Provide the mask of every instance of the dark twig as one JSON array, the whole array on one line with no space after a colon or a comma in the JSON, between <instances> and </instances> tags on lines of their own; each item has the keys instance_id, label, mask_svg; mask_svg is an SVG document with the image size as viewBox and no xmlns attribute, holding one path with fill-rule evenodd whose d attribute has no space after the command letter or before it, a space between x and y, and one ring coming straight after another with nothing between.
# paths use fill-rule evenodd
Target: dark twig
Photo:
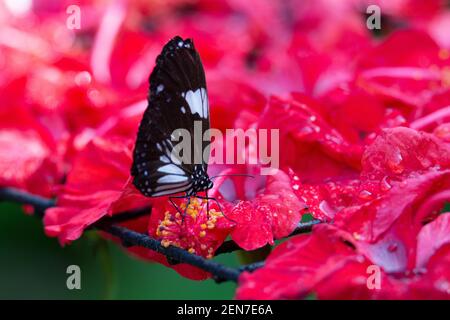
<instances>
[{"instance_id":1,"label":"dark twig","mask_svg":"<svg viewBox=\"0 0 450 320\"><path fill-rule=\"evenodd\" d=\"M257 262L250 264L239 267L239 269L240 273L245 272L252 272L264 266L265 262L264 261L260 261L258 262Z\"/></svg>"},{"instance_id":2,"label":"dark twig","mask_svg":"<svg viewBox=\"0 0 450 320\"><path fill-rule=\"evenodd\" d=\"M199 256L191 254L185 250L174 246L165 247L161 245L159 241L148 236L128 229L124 227L111 224L125 221L125 217L129 219L148 214L151 208L147 207L135 211L131 211L118 214L112 217L106 217L95 224L95 228L101 230L117 237L127 246L140 246L161 253L171 260L189 264L211 273L216 281L233 281L237 282L239 275L239 270L227 267ZM12 201L23 204L30 205L42 212L55 205L54 201L13 188L0 188L0 200L5 201Z\"/></svg>"},{"instance_id":3,"label":"dark twig","mask_svg":"<svg viewBox=\"0 0 450 320\"><path fill-rule=\"evenodd\" d=\"M34 206L37 216L42 217L46 209L51 207L55 205L54 200L49 199L41 197L42 196L33 195L29 193L13 188L0 188L0 201L9 201Z\"/></svg>"},{"instance_id":4,"label":"dark twig","mask_svg":"<svg viewBox=\"0 0 450 320\"><path fill-rule=\"evenodd\" d=\"M106 227L101 227L101 229L119 238L123 241L155 251L182 263L187 263L194 266L211 273L216 277L222 279L236 282L239 276L239 270L224 266L215 262L196 255L190 254L185 250L177 247L171 246L166 247L162 246L160 242L144 234L139 233L120 226L113 225Z\"/></svg>"},{"instance_id":5,"label":"dark twig","mask_svg":"<svg viewBox=\"0 0 450 320\"><path fill-rule=\"evenodd\" d=\"M306 222L300 222L294 230L289 236L292 236L305 233L311 232L314 225L320 224L321 222L321 221L316 219Z\"/></svg>"},{"instance_id":6,"label":"dark twig","mask_svg":"<svg viewBox=\"0 0 450 320\"><path fill-rule=\"evenodd\" d=\"M110 216L106 216L90 227L101 230L119 238L125 246L140 246L163 254L168 260L180 263L186 263L211 273L217 282L228 281L237 281L240 273L245 271L252 272L264 265L264 261L259 262L237 268L237 269L224 266L218 263L190 253L183 249L174 246L164 247L158 240L154 239L147 235L136 232L115 224L130 220L145 215L149 215L151 211L151 207L147 207L139 209L120 213ZM11 201L26 205L30 205L34 207L36 215L42 218L46 209L55 206L55 201L23 191L13 188L0 188L0 201ZM313 226L321 222L318 220L314 220L304 223L300 223L290 236L312 231ZM240 250L236 243L230 240L223 243L221 247L216 251L216 255L223 253L228 253L236 250Z\"/></svg>"}]
</instances>

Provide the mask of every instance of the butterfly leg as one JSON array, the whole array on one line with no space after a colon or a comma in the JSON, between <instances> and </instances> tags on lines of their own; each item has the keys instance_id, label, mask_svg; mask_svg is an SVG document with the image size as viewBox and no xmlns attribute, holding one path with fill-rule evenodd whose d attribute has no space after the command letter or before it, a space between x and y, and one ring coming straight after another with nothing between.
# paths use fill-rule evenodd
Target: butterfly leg
<instances>
[{"instance_id":1,"label":"butterfly leg","mask_svg":"<svg viewBox=\"0 0 450 320\"><path fill-rule=\"evenodd\" d=\"M171 196L170 195L169 200L172 205L177 211L181 215L183 215L183 212L181 210L176 204L173 200L174 199L178 199L185 198L185 196Z\"/></svg>"},{"instance_id":2,"label":"butterfly leg","mask_svg":"<svg viewBox=\"0 0 450 320\"><path fill-rule=\"evenodd\" d=\"M177 211L182 217L182 221L183 223L186 215L187 209L190 203L190 200L191 196L184 195L182 196L171 196L170 195L169 200L173 206L174 206ZM173 200L174 199L188 199L188 201L183 213L181 210L176 204Z\"/></svg>"},{"instance_id":3,"label":"butterfly leg","mask_svg":"<svg viewBox=\"0 0 450 320\"><path fill-rule=\"evenodd\" d=\"M209 202L208 199L206 204L207 206L207 220L209 220ZM208 190L206 190L205 193L206 198L208 198Z\"/></svg>"},{"instance_id":4,"label":"butterfly leg","mask_svg":"<svg viewBox=\"0 0 450 320\"><path fill-rule=\"evenodd\" d=\"M184 225L184 222L186 215L187 210L190 204L190 202L191 196L184 196L187 197L187 202L184 212L182 216L182 222Z\"/></svg>"},{"instance_id":5,"label":"butterfly leg","mask_svg":"<svg viewBox=\"0 0 450 320\"><path fill-rule=\"evenodd\" d=\"M228 217L227 216L224 212L220 204L216 198L212 197L205 196L205 197L200 196L196 195L196 197L202 199L211 200L215 201L215 202L218 206L220 211L225 218L230 221L236 224L238 223L234 220ZM208 206L208 201L207 204ZM209 209L208 212L209 214ZM209 220L209 215L208 218Z\"/></svg>"}]
</instances>

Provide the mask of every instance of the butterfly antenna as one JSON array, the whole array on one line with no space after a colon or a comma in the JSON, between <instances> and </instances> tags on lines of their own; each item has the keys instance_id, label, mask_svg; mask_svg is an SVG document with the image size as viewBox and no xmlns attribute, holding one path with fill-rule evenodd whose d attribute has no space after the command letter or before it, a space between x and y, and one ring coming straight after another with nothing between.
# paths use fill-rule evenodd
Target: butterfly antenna
<instances>
[{"instance_id":1,"label":"butterfly antenna","mask_svg":"<svg viewBox=\"0 0 450 320\"><path fill-rule=\"evenodd\" d=\"M220 211L220 212L223 216L223 217L232 222L235 224L238 222L228 217L224 212L218 200L214 197L208 197L206 191L206 196L204 197L196 195L196 197L200 198L201 199L205 199L208 201L206 202L207 208L207 218L209 221L209 200L214 200L217 205Z\"/></svg>"},{"instance_id":2,"label":"butterfly antenna","mask_svg":"<svg viewBox=\"0 0 450 320\"><path fill-rule=\"evenodd\" d=\"M229 176L241 176L246 177L255 178L255 176L248 174L225 174L221 175L217 175L209 178L212 179L219 177L226 176L226 177Z\"/></svg>"},{"instance_id":3,"label":"butterfly antenna","mask_svg":"<svg viewBox=\"0 0 450 320\"><path fill-rule=\"evenodd\" d=\"M207 213L208 219L209 221L209 202L208 200L214 200L217 204L221 213L222 213L223 217L232 222L236 224L238 223L234 220L230 218L225 214L220 205L220 204L216 198L212 197L208 197L207 189L205 193L206 197L203 199L207 199ZM229 177L237 176L246 177L255 178L255 176L248 174L225 174L221 175L217 175L209 178L212 179L219 177L224 177L222 176Z\"/></svg>"}]
</instances>

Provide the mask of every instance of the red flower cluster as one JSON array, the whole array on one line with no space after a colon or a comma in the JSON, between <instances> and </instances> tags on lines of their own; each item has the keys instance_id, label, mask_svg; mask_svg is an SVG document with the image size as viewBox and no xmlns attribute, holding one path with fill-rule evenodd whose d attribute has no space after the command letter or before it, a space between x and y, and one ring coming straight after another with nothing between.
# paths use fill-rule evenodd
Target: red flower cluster
<instances>
[{"instance_id":1,"label":"red flower cluster","mask_svg":"<svg viewBox=\"0 0 450 320\"><path fill-rule=\"evenodd\" d=\"M103 1L80 1L81 29L70 30L66 25L68 2L33 1L30 7L19 7L10 2L0 5L0 101L0 185L16 187L48 197L56 197L57 206L46 211L44 222L47 235L58 238L63 245L79 238L84 230L105 216L150 206L148 215L123 223L128 228L151 235L165 246L173 245L209 259L229 236L244 250L255 250L291 234L306 212L324 222L307 235L294 236L275 248L260 270L240 276L237 297L245 299L302 298L314 293L318 298L450 298L450 217L448 204L450 200L450 43L447 35L450 14L441 1L377 1L383 14L381 36L366 28L366 1L238 1L232 0L112 1L105 7ZM176 35L193 38L206 70L212 127L222 130L233 128L279 129L280 170L273 176L259 176L259 165L210 165L210 175L220 175L210 192L218 201L175 202L187 215L183 218L166 197L146 199L129 183L133 145L138 125L147 104L148 76L165 41ZM193 279L206 279L210 274L186 264L170 264L162 254L131 246L127 250L145 259L160 262ZM222 175L249 173L255 178ZM213 141L220 148L228 148L224 141ZM247 144L248 153L256 148Z\"/></svg>"}]
</instances>

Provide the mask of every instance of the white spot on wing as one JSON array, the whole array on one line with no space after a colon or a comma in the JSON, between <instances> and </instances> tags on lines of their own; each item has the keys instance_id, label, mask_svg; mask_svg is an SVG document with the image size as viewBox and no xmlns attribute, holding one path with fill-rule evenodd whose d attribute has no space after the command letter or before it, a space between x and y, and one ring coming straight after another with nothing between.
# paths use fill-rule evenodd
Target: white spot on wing
<instances>
[{"instance_id":1,"label":"white spot on wing","mask_svg":"<svg viewBox=\"0 0 450 320\"><path fill-rule=\"evenodd\" d=\"M164 89L164 85L163 84L159 84L157 87L156 92L159 93L163 91Z\"/></svg>"},{"instance_id":2,"label":"white spot on wing","mask_svg":"<svg viewBox=\"0 0 450 320\"><path fill-rule=\"evenodd\" d=\"M171 190L176 189L181 187L185 187L191 184L187 182L182 182L180 183L170 184L166 184L158 186L155 188L155 192L158 192L167 190Z\"/></svg>"},{"instance_id":3,"label":"white spot on wing","mask_svg":"<svg viewBox=\"0 0 450 320\"><path fill-rule=\"evenodd\" d=\"M189 178L187 176L171 175L166 175L161 177L156 181L159 183L175 183L185 181Z\"/></svg>"},{"instance_id":4,"label":"white spot on wing","mask_svg":"<svg viewBox=\"0 0 450 320\"><path fill-rule=\"evenodd\" d=\"M179 192L183 192L189 189L190 187L190 185L185 186L174 189L169 189L162 191L154 193L152 196L158 196L174 194Z\"/></svg>"},{"instance_id":5,"label":"white spot on wing","mask_svg":"<svg viewBox=\"0 0 450 320\"><path fill-rule=\"evenodd\" d=\"M203 119L208 117L208 104L209 104L206 92L206 89L202 88L200 88L195 91L190 90L182 94L188 104L192 114L198 113L196 114L200 115Z\"/></svg>"},{"instance_id":6,"label":"white spot on wing","mask_svg":"<svg viewBox=\"0 0 450 320\"><path fill-rule=\"evenodd\" d=\"M205 89L202 88L200 89L201 91L202 104L203 110L203 118L207 118L208 116L209 107L209 103L207 93Z\"/></svg>"},{"instance_id":7,"label":"white spot on wing","mask_svg":"<svg viewBox=\"0 0 450 320\"><path fill-rule=\"evenodd\" d=\"M173 164L167 164L169 165L165 165L159 168L158 169L157 171L159 172L171 174L184 174L184 171L180 168L177 166Z\"/></svg>"},{"instance_id":8,"label":"white spot on wing","mask_svg":"<svg viewBox=\"0 0 450 320\"><path fill-rule=\"evenodd\" d=\"M160 161L164 163L170 163L170 161L167 156L163 155L161 156L160 157Z\"/></svg>"}]
</instances>

